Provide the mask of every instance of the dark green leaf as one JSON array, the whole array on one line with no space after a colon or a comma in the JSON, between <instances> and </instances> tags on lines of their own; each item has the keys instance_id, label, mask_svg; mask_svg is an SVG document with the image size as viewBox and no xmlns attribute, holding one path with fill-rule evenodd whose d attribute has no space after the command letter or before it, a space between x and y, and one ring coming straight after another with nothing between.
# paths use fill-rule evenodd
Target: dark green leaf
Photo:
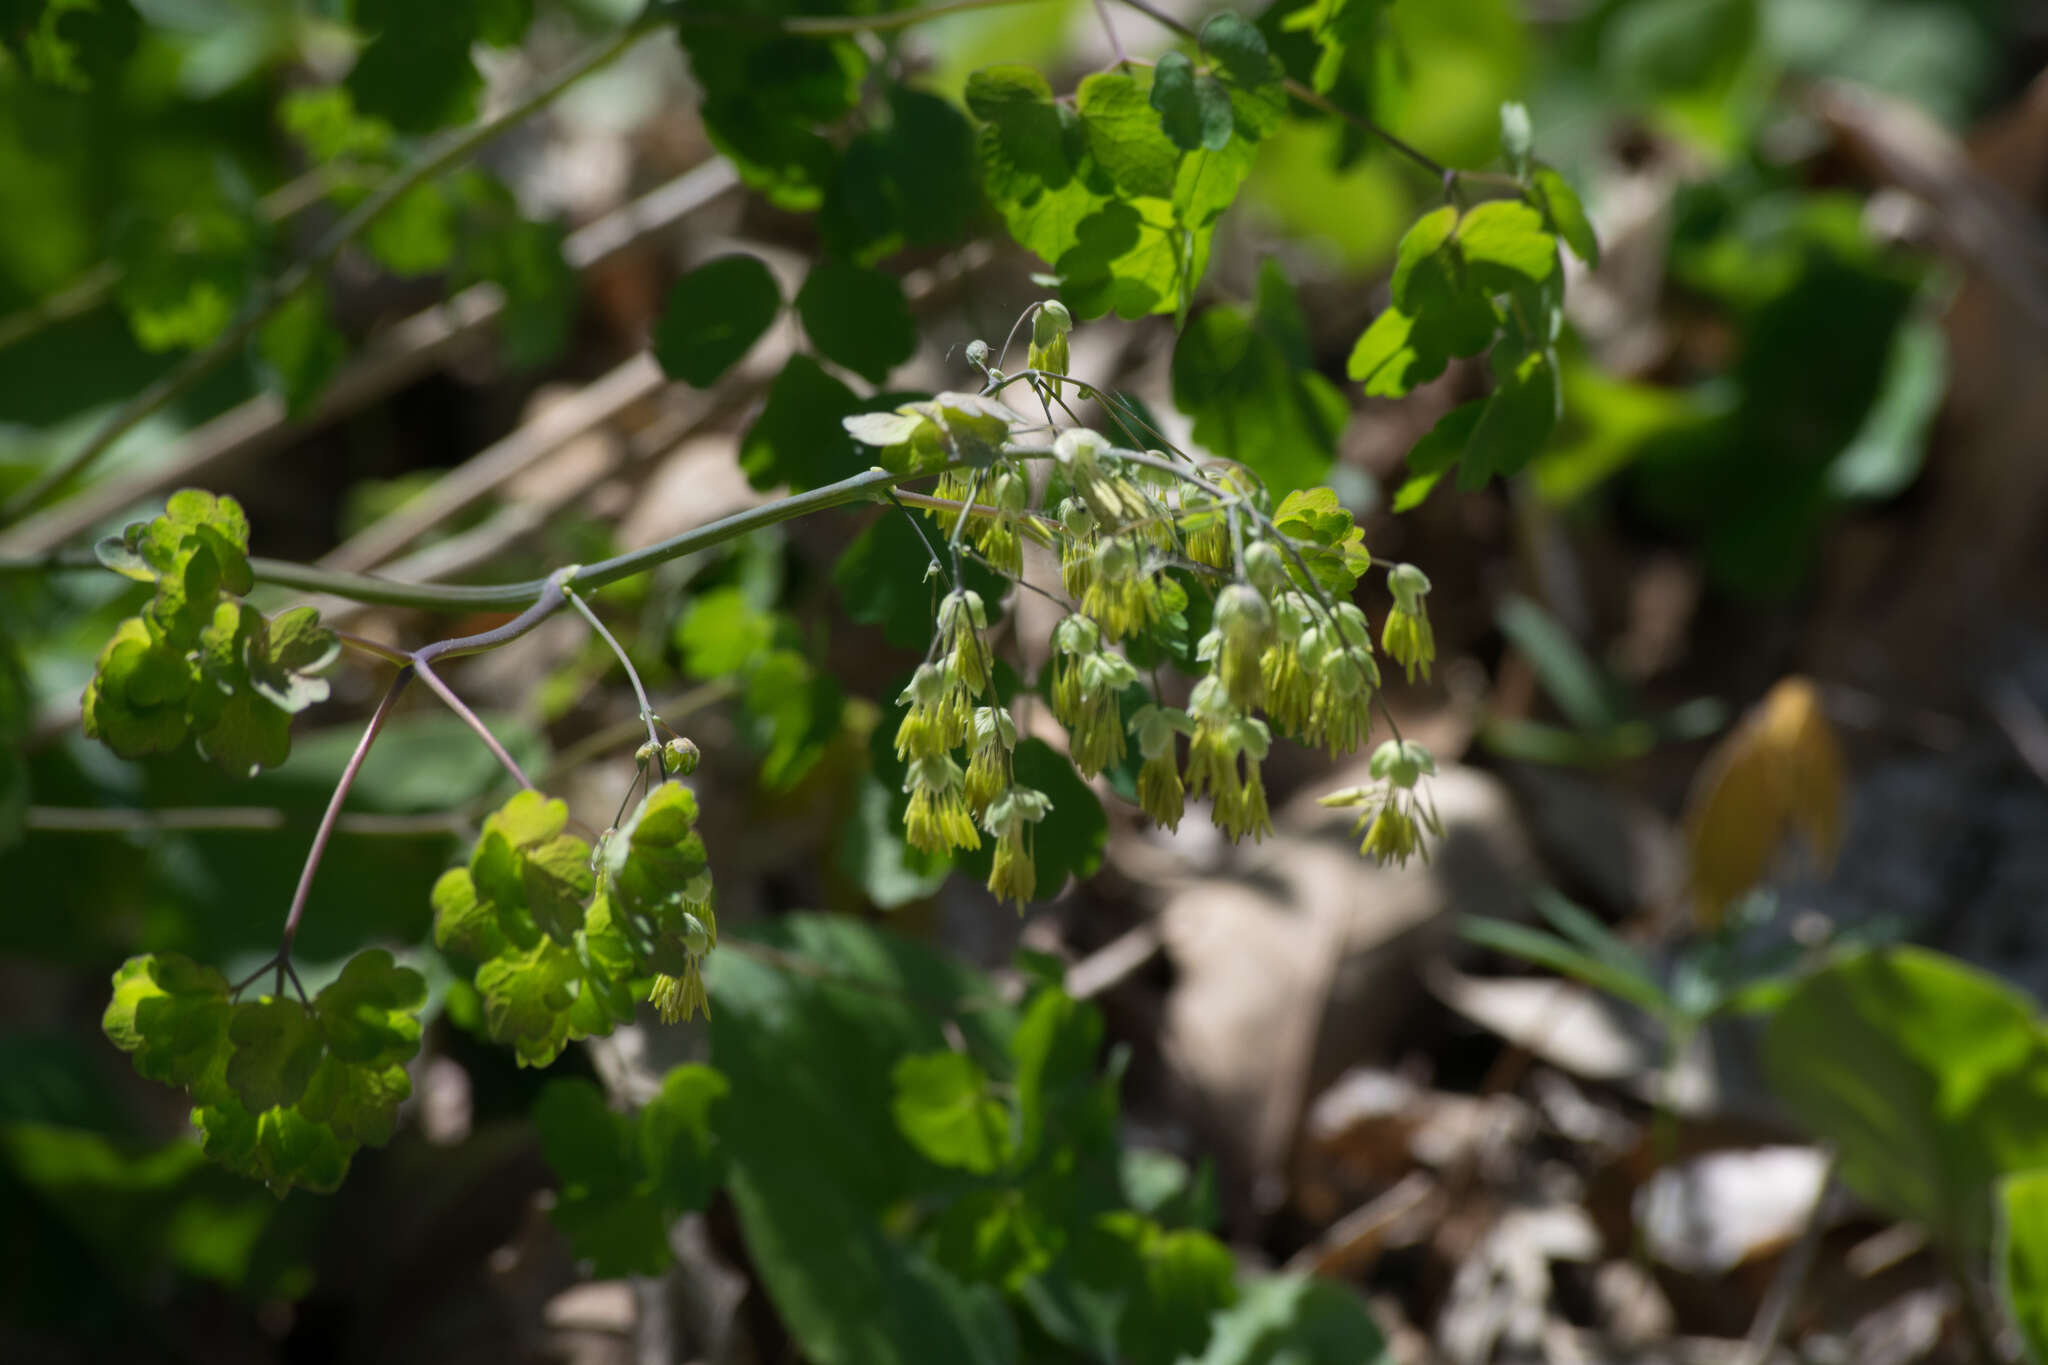
<instances>
[{"instance_id":1,"label":"dark green leaf","mask_svg":"<svg viewBox=\"0 0 2048 1365\"><path fill-rule=\"evenodd\" d=\"M723 1154L713 1124L714 1113L731 1088L725 1077L711 1068L695 1063L671 1069L658 1092L639 1115L639 1156L653 1183L653 1194L668 1210L679 1212L701 1210L724 1178Z\"/></svg>"},{"instance_id":2,"label":"dark green leaf","mask_svg":"<svg viewBox=\"0 0 2048 1365\"><path fill-rule=\"evenodd\" d=\"M976 1056L996 1052L995 1030L1007 1030L1007 1010L960 1007L968 999L987 1000L986 982L926 949L843 917L789 916L749 929L766 947L810 966L802 972L740 953L717 953L708 966L713 1061L733 1084L717 1120L729 1167L728 1188L762 1284L804 1357L829 1365L919 1365L935 1361L998 1365L1018 1359L1014 1330L993 1290L970 1289L885 1228L886 1215L924 1196L943 1172L895 1134L893 1072L900 1059L946 1047L940 1019L950 1013Z\"/></svg>"},{"instance_id":3,"label":"dark green leaf","mask_svg":"<svg viewBox=\"0 0 2048 1365\"><path fill-rule=\"evenodd\" d=\"M1277 75L1265 37L1255 25L1236 12L1224 11L1210 17L1200 29L1199 42L1203 50L1215 57L1224 74L1240 86L1259 86L1275 79Z\"/></svg>"},{"instance_id":4,"label":"dark green leaf","mask_svg":"<svg viewBox=\"0 0 2048 1365\"><path fill-rule=\"evenodd\" d=\"M1471 431L1459 473L1460 487L1471 489L1483 486L1490 477L1517 474L1541 450L1556 425L1561 406L1561 391L1553 352L1546 349L1514 354L1504 345L1493 354L1497 386Z\"/></svg>"},{"instance_id":5,"label":"dark green leaf","mask_svg":"<svg viewBox=\"0 0 2048 1365\"><path fill-rule=\"evenodd\" d=\"M1171 50L1161 56L1155 68L1148 99L1170 143L1183 151L1220 150L1232 137L1234 119L1228 91L1212 76L1198 75L1187 55ZM1095 76L1091 80L1130 79L1126 77Z\"/></svg>"},{"instance_id":6,"label":"dark green leaf","mask_svg":"<svg viewBox=\"0 0 2048 1365\"><path fill-rule=\"evenodd\" d=\"M755 256L736 254L716 258L687 273L670 288L654 332L653 350L666 375L700 388L709 388L748 352L774 320L781 307L780 289L767 267Z\"/></svg>"},{"instance_id":7,"label":"dark green leaf","mask_svg":"<svg viewBox=\"0 0 2048 1365\"><path fill-rule=\"evenodd\" d=\"M821 354L878 385L915 351L917 332L902 287L894 275L844 262L829 262L813 267L795 301L807 335Z\"/></svg>"},{"instance_id":8,"label":"dark green leaf","mask_svg":"<svg viewBox=\"0 0 2048 1365\"><path fill-rule=\"evenodd\" d=\"M869 464L844 428L841 420L860 410L860 402L853 392L806 355L793 355L770 388L766 404L741 441L740 463L751 484L759 490L787 484L793 491L812 488L850 476Z\"/></svg>"}]
</instances>

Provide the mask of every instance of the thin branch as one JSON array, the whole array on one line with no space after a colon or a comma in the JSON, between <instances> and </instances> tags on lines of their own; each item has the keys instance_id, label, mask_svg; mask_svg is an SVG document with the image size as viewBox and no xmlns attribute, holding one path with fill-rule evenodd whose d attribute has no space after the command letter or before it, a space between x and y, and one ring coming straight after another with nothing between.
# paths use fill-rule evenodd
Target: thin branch
<instances>
[{"instance_id":1,"label":"thin branch","mask_svg":"<svg viewBox=\"0 0 2048 1365\"><path fill-rule=\"evenodd\" d=\"M295 823L293 815L281 808L260 806L178 807L157 810L134 808L31 806L26 813L25 827L34 832L52 834L154 833L268 831L284 829ZM396 815L365 813L343 813L336 826L338 833L369 836L402 837L453 831L463 822L452 814Z\"/></svg>"},{"instance_id":2,"label":"thin branch","mask_svg":"<svg viewBox=\"0 0 2048 1365\"><path fill-rule=\"evenodd\" d=\"M641 679L627 652L595 612L572 587L565 577L561 590L569 605L578 612L612 651L623 669L639 704L641 718L645 724L649 743L658 750L661 746L661 739L656 729L655 714Z\"/></svg>"},{"instance_id":3,"label":"thin branch","mask_svg":"<svg viewBox=\"0 0 2048 1365\"><path fill-rule=\"evenodd\" d=\"M427 664L415 665L420 678L479 738L503 768L526 790L536 790L535 785L484 722Z\"/></svg>"},{"instance_id":4,"label":"thin branch","mask_svg":"<svg viewBox=\"0 0 2048 1365\"><path fill-rule=\"evenodd\" d=\"M738 14L677 13L670 17L677 27L686 31L692 28L732 29L816 37L848 36L901 29L949 15L1037 2L1041 0L949 0L940 4L871 15L767 17Z\"/></svg>"},{"instance_id":5,"label":"thin branch","mask_svg":"<svg viewBox=\"0 0 2048 1365\"><path fill-rule=\"evenodd\" d=\"M319 864L339 818L343 804L377 736L411 677L411 669L400 668L368 723L362 736L341 775L309 849L287 915L275 964L278 976L275 994L281 995L291 950Z\"/></svg>"},{"instance_id":6,"label":"thin branch","mask_svg":"<svg viewBox=\"0 0 2048 1365\"><path fill-rule=\"evenodd\" d=\"M445 136L407 167L389 177L325 235L309 255L259 292L239 318L207 347L192 354L124 403L78 451L58 462L0 506L0 523L12 523L102 456L117 441L142 422L189 392L229 358L239 354L252 336L274 314L321 275L353 239L407 192L471 156L477 149L540 110L576 82L618 58L649 32L654 24L645 17L547 81L498 116Z\"/></svg>"}]
</instances>

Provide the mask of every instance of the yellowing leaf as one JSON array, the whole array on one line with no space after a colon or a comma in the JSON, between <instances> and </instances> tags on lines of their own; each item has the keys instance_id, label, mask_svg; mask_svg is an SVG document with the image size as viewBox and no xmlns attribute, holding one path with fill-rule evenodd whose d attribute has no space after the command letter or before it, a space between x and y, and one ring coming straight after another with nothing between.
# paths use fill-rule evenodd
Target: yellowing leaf
<instances>
[{"instance_id":1,"label":"yellowing leaf","mask_svg":"<svg viewBox=\"0 0 2048 1365\"><path fill-rule=\"evenodd\" d=\"M1728 904L1761 882L1770 861L1788 834L1799 833L1821 867L1831 865L1839 846L1845 775L1838 742L1821 706L1818 692L1809 680L1793 676L1778 683L1708 758L1689 797L1686 824L1691 859L1695 917L1703 927L1714 927Z\"/></svg>"}]
</instances>

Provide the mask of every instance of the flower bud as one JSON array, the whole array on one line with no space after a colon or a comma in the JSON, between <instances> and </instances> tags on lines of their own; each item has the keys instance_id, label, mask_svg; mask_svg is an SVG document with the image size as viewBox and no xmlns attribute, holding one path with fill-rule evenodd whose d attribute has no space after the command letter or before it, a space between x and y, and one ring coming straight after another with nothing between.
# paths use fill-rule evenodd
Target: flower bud
<instances>
[{"instance_id":1,"label":"flower bud","mask_svg":"<svg viewBox=\"0 0 2048 1365\"><path fill-rule=\"evenodd\" d=\"M668 742L664 750L664 763L668 772L688 777L696 771L701 761L701 752L695 742L683 737L677 737Z\"/></svg>"}]
</instances>

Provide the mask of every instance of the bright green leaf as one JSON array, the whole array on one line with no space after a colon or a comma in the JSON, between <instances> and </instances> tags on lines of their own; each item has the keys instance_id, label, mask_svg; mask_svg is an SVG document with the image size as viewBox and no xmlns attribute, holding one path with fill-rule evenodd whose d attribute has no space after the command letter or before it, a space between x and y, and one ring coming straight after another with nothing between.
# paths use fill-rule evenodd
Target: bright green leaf
<instances>
[{"instance_id":1,"label":"bright green leaf","mask_svg":"<svg viewBox=\"0 0 2048 1365\"><path fill-rule=\"evenodd\" d=\"M1006 1162L1010 1151L1010 1117L1007 1108L988 1094L988 1078L977 1062L963 1054L945 1050L904 1057L895 1065L893 1114L898 1131L931 1161L979 1174L991 1174Z\"/></svg>"}]
</instances>

